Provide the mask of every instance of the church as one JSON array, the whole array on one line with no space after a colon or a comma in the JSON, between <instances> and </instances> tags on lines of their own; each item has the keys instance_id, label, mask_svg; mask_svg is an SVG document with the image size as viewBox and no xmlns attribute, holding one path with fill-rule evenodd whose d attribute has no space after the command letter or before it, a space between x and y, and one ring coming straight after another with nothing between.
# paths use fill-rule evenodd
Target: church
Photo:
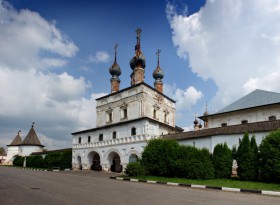
<instances>
[{"instance_id":1,"label":"church","mask_svg":"<svg viewBox=\"0 0 280 205\"><path fill-rule=\"evenodd\" d=\"M95 100L97 101L96 110L96 128L80 131L72 133L73 137L73 169L88 169L121 172L126 166L130 162L136 161L140 157L148 140L158 138L164 135L184 131L175 125L175 101L167 96L163 94L163 83L164 71L160 68L159 57L160 51L157 52L158 58L158 62L153 74L155 81L153 87L144 82L146 61L144 55L141 50L141 28L136 30L137 34L135 50L135 54L130 61L130 66L132 70L131 76L131 86L123 89L119 91L120 83L121 68L118 66L116 53L117 45L115 48L115 59L109 71L112 76L110 80L111 84L111 93Z\"/></svg>"},{"instance_id":2,"label":"church","mask_svg":"<svg viewBox=\"0 0 280 205\"><path fill-rule=\"evenodd\" d=\"M6 165L12 165L13 163L14 158L17 156L28 156L35 152L42 152L44 147L41 143L38 137L34 128L34 123L33 121L31 128L28 133L26 137L22 140L20 135L21 131L18 132L16 136L13 140L8 146L7 144L8 149L7 150L7 156L3 164Z\"/></svg>"},{"instance_id":3,"label":"church","mask_svg":"<svg viewBox=\"0 0 280 205\"><path fill-rule=\"evenodd\" d=\"M135 53L133 57L130 61L130 66L132 70L131 76L131 86L120 90L120 82L121 68L118 66L116 53L117 45L115 48L115 58L113 63L109 70L111 76L111 93L105 96L96 99L96 113L97 119L95 128L79 131L72 133L73 137L72 148L72 166L74 170L88 170L122 172L129 162L133 162L140 158L143 151L149 140L159 138L177 140L179 144L195 146L199 148L207 148L211 153L217 144L226 142L229 147L238 146L245 132L249 132L251 137L255 135L258 145L269 132L280 128L280 94L278 93L261 90L256 90L252 92L217 112L213 114L207 112L207 108L202 116L195 117L194 124L194 130L185 132L179 127L175 125L175 113L176 109L174 100L163 94L164 85L163 82L164 73L160 66L159 55L161 51L157 51L158 60L157 65L153 73L155 81L153 87L144 82L146 61L144 55L141 50L141 28L136 30L137 35L136 40Z\"/></svg>"}]
</instances>

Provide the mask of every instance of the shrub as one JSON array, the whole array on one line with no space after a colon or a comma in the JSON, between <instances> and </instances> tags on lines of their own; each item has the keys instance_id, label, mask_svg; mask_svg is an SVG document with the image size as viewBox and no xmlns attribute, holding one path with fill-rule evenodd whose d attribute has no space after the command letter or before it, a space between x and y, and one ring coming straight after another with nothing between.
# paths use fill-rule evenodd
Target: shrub
<instances>
[{"instance_id":1,"label":"shrub","mask_svg":"<svg viewBox=\"0 0 280 205\"><path fill-rule=\"evenodd\" d=\"M42 168L46 167L45 166L45 163L43 157L41 156L29 156L27 157L26 158L26 167Z\"/></svg>"},{"instance_id":2,"label":"shrub","mask_svg":"<svg viewBox=\"0 0 280 205\"><path fill-rule=\"evenodd\" d=\"M16 166L21 166L22 168L24 161L24 157L20 156L16 156L14 160L13 161L13 165Z\"/></svg>"},{"instance_id":3,"label":"shrub","mask_svg":"<svg viewBox=\"0 0 280 205\"><path fill-rule=\"evenodd\" d=\"M62 169L71 168L72 166L72 150L65 150L67 151L63 151L60 157L60 166Z\"/></svg>"},{"instance_id":4,"label":"shrub","mask_svg":"<svg viewBox=\"0 0 280 205\"><path fill-rule=\"evenodd\" d=\"M178 157L175 162L176 166L176 172L174 172L174 176L182 177L190 179L209 179L214 178L214 171L211 159L211 155L207 149L197 149L196 147L190 146L180 146L177 152L178 153Z\"/></svg>"},{"instance_id":5,"label":"shrub","mask_svg":"<svg viewBox=\"0 0 280 205\"><path fill-rule=\"evenodd\" d=\"M257 181L259 178L259 159L258 146L256 142L255 136L254 135L251 139L251 146L252 162L253 169L254 171L253 180Z\"/></svg>"},{"instance_id":6,"label":"shrub","mask_svg":"<svg viewBox=\"0 0 280 205\"><path fill-rule=\"evenodd\" d=\"M174 140L173 140L154 139L149 141L142 154L142 160L141 162L145 169L150 175L159 176L173 176L174 171L175 167L175 161L177 157L177 149L179 148L179 144Z\"/></svg>"},{"instance_id":7,"label":"shrub","mask_svg":"<svg viewBox=\"0 0 280 205\"><path fill-rule=\"evenodd\" d=\"M232 171L232 155L231 151L228 147L226 143L222 144L217 144L214 149L213 154L213 164L216 178L230 178Z\"/></svg>"},{"instance_id":8,"label":"shrub","mask_svg":"<svg viewBox=\"0 0 280 205\"><path fill-rule=\"evenodd\" d=\"M147 173L146 172L144 168L139 161L135 162L132 162L128 163L128 164L125 170L125 174L127 174L129 176L143 176Z\"/></svg>"},{"instance_id":9,"label":"shrub","mask_svg":"<svg viewBox=\"0 0 280 205\"><path fill-rule=\"evenodd\" d=\"M44 160L47 167L48 168L50 169L54 167L60 167L61 165L60 156L61 158L61 153L59 152L53 152L55 153L51 153L46 156Z\"/></svg>"},{"instance_id":10,"label":"shrub","mask_svg":"<svg viewBox=\"0 0 280 205\"><path fill-rule=\"evenodd\" d=\"M254 169L252 161L251 144L250 145L249 134L247 133L245 133L243 138L238 148L237 153L237 160L236 158L238 165L237 172L240 179L243 180L253 180L254 176Z\"/></svg>"},{"instance_id":11,"label":"shrub","mask_svg":"<svg viewBox=\"0 0 280 205\"><path fill-rule=\"evenodd\" d=\"M278 131L271 132L261 143L261 144L259 148L260 152L260 163L261 161L260 168L260 172L261 178L263 181L270 182L280 183L280 130L276 130Z\"/></svg>"}]
</instances>

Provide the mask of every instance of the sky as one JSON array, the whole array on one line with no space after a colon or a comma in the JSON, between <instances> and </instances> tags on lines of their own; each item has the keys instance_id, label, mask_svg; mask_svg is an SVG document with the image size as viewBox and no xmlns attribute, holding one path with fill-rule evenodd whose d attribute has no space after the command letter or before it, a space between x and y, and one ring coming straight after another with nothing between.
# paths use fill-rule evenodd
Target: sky
<instances>
[{"instance_id":1,"label":"sky","mask_svg":"<svg viewBox=\"0 0 280 205\"><path fill-rule=\"evenodd\" d=\"M214 113L252 91L258 89L280 92L280 4L278 0L265 1L261 0L178 0L134 1L124 0L120 1L106 0L102 1L40 0L0 0L0 147L4 147L11 142L20 129L22 139L26 136L32 123L35 122L35 129L41 142L48 150L71 147L72 141L72 132L95 127L96 117L95 108L96 104L95 99L110 93L110 79L109 68L114 62L114 45L118 44L117 61L122 71L120 89L129 87L131 70L129 63L134 54L134 47L136 43L136 28L141 27L141 49L146 58L145 82L152 86L154 82L152 74L157 65L156 50L161 49L160 65L164 72L164 93L176 101L176 125L188 130L192 130L195 115L202 115L207 102L209 113Z\"/></svg>"}]
</instances>

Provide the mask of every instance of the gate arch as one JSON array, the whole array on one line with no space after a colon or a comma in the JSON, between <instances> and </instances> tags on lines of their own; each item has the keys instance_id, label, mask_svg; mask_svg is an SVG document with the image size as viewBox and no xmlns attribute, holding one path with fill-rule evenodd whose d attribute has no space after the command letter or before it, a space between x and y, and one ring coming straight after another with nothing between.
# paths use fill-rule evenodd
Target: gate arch
<instances>
[{"instance_id":1,"label":"gate arch","mask_svg":"<svg viewBox=\"0 0 280 205\"><path fill-rule=\"evenodd\" d=\"M102 167L100 163L100 155L95 151L91 151L90 153L89 151L88 158L90 166L90 169L96 171L102 171Z\"/></svg>"},{"instance_id":2,"label":"gate arch","mask_svg":"<svg viewBox=\"0 0 280 205\"><path fill-rule=\"evenodd\" d=\"M114 152L112 152L108 155L108 159L111 166L110 165L110 170L113 172L122 172L122 168L123 168L121 164L121 160L120 155L116 152L112 151Z\"/></svg>"}]
</instances>

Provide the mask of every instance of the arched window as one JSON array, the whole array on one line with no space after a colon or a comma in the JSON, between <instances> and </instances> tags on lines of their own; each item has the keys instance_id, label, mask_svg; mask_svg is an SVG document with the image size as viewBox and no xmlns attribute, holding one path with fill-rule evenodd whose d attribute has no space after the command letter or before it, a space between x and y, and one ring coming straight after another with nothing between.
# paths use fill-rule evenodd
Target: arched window
<instances>
[{"instance_id":1,"label":"arched window","mask_svg":"<svg viewBox=\"0 0 280 205\"><path fill-rule=\"evenodd\" d=\"M117 134L115 130L112 135L112 139L116 139L116 136Z\"/></svg>"},{"instance_id":2,"label":"arched window","mask_svg":"<svg viewBox=\"0 0 280 205\"><path fill-rule=\"evenodd\" d=\"M81 137L78 138L78 143L81 144Z\"/></svg>"},{"instance_id":3,"label":"arched window","mask_svg":"<svg viewBox=\"0 0 280 205\"><path fill-rule=\"evenodd\" d=\"M100 134L99 137L99 141L103 141L103 134Z\"/></svg>"},{"instance_id":4,"label":"arched window","mask_svg":"<svg viewBox=\"0 0 280 205\"><path fill-rule=\"evenodd\" d=\"M131 130L131 135L133 135L131 136L136 135L136 128L134 126Z\"/></svg>"},{"instance_id":5,"label":"arched window","mask_svg":"<svg viewBox=\"0 0 280 205\"><path fill-rule=\"evenodd\" d=\"M88 136L88 143L92 142L91 141L91 136Z\"/></svg>"},{"instance_id":6,"label":"arched window","mask_svg":"<svg viewBox=\"0 0 280 205\"><path fill-rule=\"evenodd\" d=\"M156 109L154 109L153 114L153 118L156 118L156 111L157 113Z\"/></svg>"}]
</instances>

